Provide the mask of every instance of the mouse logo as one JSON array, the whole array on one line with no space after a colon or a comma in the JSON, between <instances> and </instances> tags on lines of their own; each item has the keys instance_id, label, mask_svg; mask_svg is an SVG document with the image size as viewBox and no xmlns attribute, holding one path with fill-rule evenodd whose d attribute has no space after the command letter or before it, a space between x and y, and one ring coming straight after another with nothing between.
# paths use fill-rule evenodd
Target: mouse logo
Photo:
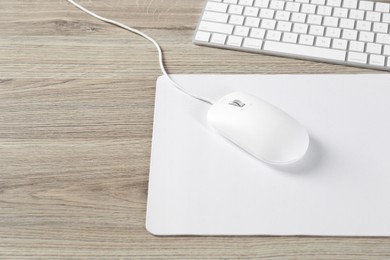
<instances>
[{"instance_id":1,"label":"mouse logo","mask_svg":"<svg viewBox=\"0 0 390 260\"><path fill-rule=\"evenodd\" d=\"M228 104L231 105L242 108L242 107L246 106L244 105L246 104L241 101L237 99L236 99L232 101Z\"/></svg>"}]
</instances>

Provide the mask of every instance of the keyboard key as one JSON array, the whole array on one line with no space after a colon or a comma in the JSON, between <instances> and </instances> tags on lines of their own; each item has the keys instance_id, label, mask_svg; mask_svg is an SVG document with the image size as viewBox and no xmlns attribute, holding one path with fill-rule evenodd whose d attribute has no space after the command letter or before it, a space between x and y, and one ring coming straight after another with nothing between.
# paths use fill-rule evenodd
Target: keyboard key
<instances>
[{"instance_id":1,"label":"keyboard key","mask_svg":"<svg viewBox=\"0 0 390 260\"><path fill-rule=\"evenodd\" d=\"M347 60L351 62L361 63L362 64L366 64L367 62L368 55L364 53L350 52L348 54L348 58Z\"/></svg>"},{"instance_id":2,"label":"keyboard key","mask_svg":"<svg viewBox=\"0 0 390 260\"><path fill-rule=\"evenodd\" d=\"M241 15L243 11L243 6L237 5L230 5L228 13L230 14L234 14Z\"/></svg>"},{"instance_id":3,"label":"keyboard key","mask_svg":"<svg viewBox=\"0 0 390 260\"><path fill-rule=\"evenodd\" d=\"M349 29L353 29L355 26L355 20L343 18L341 18L340 21L339 27Z\"/></svg>"},{"instance_id":4,"label":"keyboard key","mask_svg":"<svg viewBox=\"0 0 390 260\"><path fill-rule=\"evenodd\" d=\"M323 47L328 48L330 47L331 39L332 38L324 37L318 37L317 36L315 45L319 47Z\"/></svg>"},{"instance_id":5,"label":"keyboard key","mask_svg":"<svg viewBox=\"0 0 390 260\"><path fill-rule=\"evenodd\" d=\"M318 6L317 9L317 14L319 15L326 16L330 16L332 11L332 8L328 6Z\"/></svg>"},{"instance_id":6,"label":"keyboard key","mask_svg":"<svg viewBox=\"0 0 390 260\"><path fill-rule=\"evenodd\" d=\"M349 17L349 18L358 20L362 20L364 17L364 11L360 10L350 10Z\"/></svg>"},{"instance_id":7,"label":"keyboard key","mask_svg":"<svg viewBox=\"0 0 390 260\"><path fill-rule=\"evenodd\" d=\"M380 44L371 43L367 43L366 48L366 52L376 54L381 54L382 49L382 45Z\"/></svg>"},{"instance_id":8,"label":"keyboard key","mask_svg":"<svg viewBox=\"0 0 390 260\"><path fill-rule=\"evenodd\" d=\"M296 44L286 43L282 42L266 41L263 48L264 50L279 53L285 53L291 55L301 55L309 57L340 61L345 61L346 56L346 52L344 51L317 47L300 45Z\"/></svg>"},{"instance_id":9,"label":"keyboard key","mask_svg":"<svg viewBox=\"0 0 390 260\"><path fill-rule=\"evenodd\" d=\"M327 1L323 0L312 0L311 3L317 5L325 5L325 2Z\"/></svg>"},{"instance_id":10,"label":"keyboard key","mask_svg":"<svg viewBox=\"0 0 390 260\"><path fill-rule=\"evenodd\" d=\"M376 34L376 41L377 43L386 44L390 44L390 34L385 34L380 33Z\"/></svg>"},{"instance_id":11,"label":"keyboard key","mask_svg":"<svg viewBox=\"0 0 390 260\"><path fill-rule=\"evenodd\" d=\"M387 13L390 12L390 4L388 3L386 3L376 2L375 7L375 11L383 12Z\"/></svg>"},{"instance_id":12,"label":"keyboard key","mask_svg":"<svg viewBox=\"0 0 390 260\"><path fill-rule=\"evenodd\" d=\"M225 44L226 39L226 35L215 33L214 33L211 38L211 41L209 42L220 44Z\"/></svg>"},{"instance_id":13,"label":"keyboard key","mask_svg":"<svg viewBox=\"0 0 390 260\"><path fill-rule=\"evenodd\" d=\"M253 7L246 7L244 11L244 15L248 16L257 17L259 12L259 8Z\"/></svg>"},{"instance_id":14,"label":"keyboard key","mask_svg":"<svg viewBox=\"0 0 390 260\"><path fill-rule=\"evenodd\" d=\"M264 29L252 28L251 30L250 37L255 38L263 39L265 35L265 31Z\"/></svg>"},{"instance_id":15,"label":"keyboard key","mask_svg":"<svg viewBox=\"0 0 390 260\"><path fill-rule=\"evenodd\" d=\"M302 4L301 11L303 13L314 14L316 9L316 6L311 4Z\"/></svg>"},{"instance_id":16,"label":"keyboard key","mask_svg":"<svg viewBox=\"0 0 390 260\"><path fill-rule=\"evenodd\" d=\"M298 12L300 9L301 4L300 3L292 2L288 2L287 1L285 10L288 11L294 12Z\"/></svg>"},{"instance_id":17,"label":"keyboard key","mask_svg":"<svg viewBox=\"0 0 390 260\"><path fill-rule=\"evenodd\" d=\"M313 45L314 41L314 36L310 35L300 35L299 39L299 43L301 44L308 45Z\"/></svg>"},{"instance_id":18,"label":"keyboard key","mask_svg":"<svg viewBox=\"0 0 390 260\"><path fill-rule=\"evenodd\" d=\"M365 43L357 41L350 41L349 43L349 47L351 51L361 52L365 51L364 50Z\"/></svg>"},{"instance_id":19,"label":"keyboard key","mask_svg":"<svg viewBox=\"0 0 390 260\"><path fill-rule=\"evenodd\" d=\"M236 15L231 15L229 21L230 24L240 25L244 25L243 24L245 18L244 16Z\"/></svg>"},{"instance_id":20,"label":"keyboard key","mask_svg":"<svg viewBox=\"0 0 390 260\"><path fill-rule=\"evenodd\" d=\"M385 45L384 47L383 54L386 55L390 55L390 45Z\"/></svg>"},{"instance_id":21,"label":"keyboard key","mask_svg":"<svg viewBox=\"0 0 390 260\"><path fill-rule=\"evenodd\" d=\"M373 26L373 30L374 32L387 33L389 28L389 25L384 23L374 23Z\"/></svg>"},{"instance_id":22,"label":"keyboard key","mask_svg":"<svg viewBox=\"0 0 390 260\"><path fill-rule=\"evenodd\" d=\"M254 5L255 7L264 8L268 8L269 4L269 0L256 0Z\"/></svg>"},{"instance_id":23,"label":"keyboard key","mask_svg":"<svg viewBox=\"0 0 390 260\"><path fill-rule=\"evenodd\" d=\"M228 21L229 15L224 13L220 13L208 11L205 11L203 16L203 20L209 21L216 22L226 23Z\"/></svg>"},{"instance_id":24,"label":"keyboard key","mask_svg":"<svg viewBox=\"0 0 390 260\"><path fill-rule=\"evenodd\" d=\"M340 18L332 17L325 17L324 20L324 25L327 26L333 27L337 27L339 19Z\"/></svg>"},{"instance_id":25,"label":"keyboard key","mask_svg":"<svg viewBox=\"0 0 390 260\"><path fill-rule=\"evenodd\" d=\"M311 25L309 30L309 34L313 35L322 36L324 35L324 30L326 29L322 26L315 25Z\"/></svg>"},{"instance_id":26,"label":"keyboard key","mask_svg":"<svg viewBox=\"0 0 390 260\"><path fill-rule=\"evenodd\" d=\"M390 23L390 14L383 14L382 17L382 22L386 23Z\"/></svg>"},{"instance_id":27,"label":"keyboard key","mask_svg":"<svg viewBox=\"0 0 390 260\"><path fill-rule=\"evenodd\" d=\"M258 27L260 23L260 19L259 18L249 17L245 20L245 26L254 27Z\"/></svg>"},{"instance_id":28,"label":"keyboard key","mask_svg":"<svg viewBox=\"0 0 390 260\"><path fill-rule=\"evenodd\" d=\"M357 21L356 29L358 30L367 31L371 31L371 27L372 23L368 21Z\"/></svg>"},{"instance_id":29,"label":"keyboard key","mask_svg":"<svg viewBox=\"0 0 390 260\"><path fill-rule=\"evenodd\" d=\"M285 2L283 1L276 0L272 0L270 4L270 8L278 10L283 10L284 8Z\"/></svg>"},{"instance_id":30,"label":"keyboard key","mask_svg":"<svg viewBox=\"0 0 390 260\"><path fill-rule=\"evenodd\" d=\"M347 40L339 39L334 39L332 44L332 48L343 50L346 50L348 41Z\"/></svg>"},{"instance_id":31,"label":"keyboard key","mask_svg":"<svg viewBox=\"0 0 390 260\"><path fill-rule=\"evenodd\" d=\"M356 0L344 0L343 3L343 7L345 8L356 9L358 4L358 1Z\"/></svg>"},{"instance_id":32,"label":"keyboard key","mask_svg":"<svg viewBox=\"0 0 390 260\"><path fill-rule=\"evenodd\" d=\"M267 19L263 19L261 22L261 27L265 29L271 29L271 30L275 29L276 21L274 20Z\"/></svg>"},{"instance_id":33,"label":"keyboard key","mask_svg":"<svg viewBox=\"0 0 390 260\"><path fill-rule=\"evenodd\" d=\"M259 16L261 18L267 18L272 19L274 16L275 11L271 9L261 9Z\"/></svg>"},{"instance_id":34,"label":"keyboard key","mask_svg":"<svg viewBox=\"0 0 390 260\"><path fill-rule=\"evenodd\" d=\"M262 46L263 42L262 40L255 39L249 38L247 38L244 40L243 47L254 49L260 50Z\"/></svg>"},{"instance_id":35,"label":"keyboard key","mask_svg":"<svg viewBox=\"0 0 390 260\"><path fill-rule=\"evenodd\" d=\"M369 64L374 65L380 66L384 66L385 58L384 56L380 55L376 55L372 54L374 55L370 55Z\"/></svg>"},{"instance_id":36,"label":"keyboard key","mask_svg":"<svg viewBox=\"0 0 390 260\"><path fill-rule=\"evenodd\" d=\"M322 23L322 16L318 15L316 15L310 14L309 16L308 14L307 22L308 24L321 25Z\"/></svg>"},{"instance_id":37,"label":"keyboard key","mask_svg":"<svg viewBox=\"0 0 390 260\"><path fill-rule=\"evenodd\" d=\"M284 32L286 33L283 33L282 41L292 43L296 43L298 38L298 34L294 33Z\"/></svg>"},{"instance_id":38,"label":"keyboard key","mask_svg":"<svg viewBox=\"0 0 390 260\"><path fill-rule=\"evenodd\" d=\"M240 0L239 3L241 5L252 6L253 4L253 0Z\"/></svg>"},{"instance_id":39,"label":"keyboard key","mask_svg":"<svg viewBox=\"0 0 390 260\"><path fill-rule=\"evenodd\" d=\"M244 37L248 36L249 30L249 28L248 27L240 26L236 26L234 32L235 35L243 36Z\"/></svg>"},{"instance_id":40,"label":"keyboard key","mask_svg":"<svg viewBox=\"0 0 390 260\"><path fill-rule=\"evenodd\" d=\"M306 19L306 14L298 13L293 13L291 19L292 22L304 23Z\"/></svg>"},{"instance_id":41,"label":"keyboard key","mask_svg":"<svg viewBox=\"0 0 390 260\"><path fill-rule=\"evenodd\" d=\"M210 2L208 2L206 6L205 10L219 12L225 13L227 11L228 5L224 3Z\"/></svg>"},{"instance_id":42,"label":"keyboard key","mask_svg":"<svg viewBox=\"0 0 390 260\"><path fill-rule=\"evenodd\" d=\"M342 37L343 39L352 40L357 40L358 31L354 30L344 29L342 33Z\"/></svg>"},{"instance_id":43,"label":"keyboard key","mask_svg":"<svg viewBox=\"0 0 390 260\"><path fill-rule=\"evenodd\" d=\"M229 36L227 41L227 45L238 47L240 47L242 43L243 39L242 37L236 36Z\"/></svg>"},{"instance_id":44,"label":"keyboard key","mask_svg":"<svg viewBox=\"0 0 390 260\"><path fill-rule=\"evenodd\" d=\"M359 41L372 42L374 41L374 33L370 32L366 32L362 31L361 33L360 31L359 37Z\"/></svg>"},{"instance_id":45,"label":"keyboard key","mask_svg":"<svg viewBox=\"0 0 390 260\"><path fill-rule=\"evenodd\" d=\"M369 11L373 10L373 6L374 2L370 1L360 1L359 4L359 9L363 10L367 10Z\"/></svg>"},{"instance_id":46,"label":"keyboard key","mask_svg":"<svg viewBox=\"0 0 390 260\"><path fill-rule=\"evenodd\" d=\"M282 34L280 31L268 30L266 35L266 39L276 41L280 41L281 37L281 33Z\"/></svg>"},{"instance_id":47,"label":"keyboard key","mask_svg":"<svg viewBox=\"0 0 390 260\"><path fill-rule=\"evenodd\" d=\"M340 7L341 5L341 0L328 0L327 3L329 6Z\"/></svg>"},{"instance_id":48,"label":"keyboard key","mask_svg":"<svg viewBox=\"0 0 390 260\"><path fill-rule=\"evenodd\" d=\"M366 13L366 17L365 19L369 21L379 22L381 17L380 13L371 11L367 11Z\"/></svg>"},{"instance_id":49,"label":"keyboard key","mask_svg":"<svg viewBox=\"0 0 390 260\"><path fill-rule=\"evenodd\" d=\"M221 33L226 34L231 34L233 30L233 26L228 24L215 23L213 22L202 21L199 26L199 30L213 32Z\"/></svg>"},{"instance_id":50,"label":"keyboard key","mask_svg":"<svg viewBox=\"0 0 390 260\"><path fill-rule=\"evenodd\" d=\"M306 34L308 30L308 25L306 24L295 23L293 27L293 32L297 33Z\"/></svg>"},{"instance_id":51,"label":"keyboard key","mask_svg":"<svg viewBox=\"0 0 390 260\"><path fill-rule=\"evenodd\" d=\"M289 21L291 13L287 11L277 11L275 17L276 20Z\"/></svg>"},{"instance_id":52,"label":"keyboard key","mask_svg":"<svg viewBox=\"0 0 390 260\"><path fill-rule=\"evenodd\" d=\"M333 12L333 16L337 17L346 18L348 15L348 9L344 8L334 8Z\"/></svg>"},{"instance_id":53,"label":"keyboard key","mask_svg":"<svg viewBox=\"0 0 390 260\"><path fill-rule=\"evenodd\" d=\"M329 27L326 30L326 34L324 34L328 37L336 38L340 38L341 30L342 29Z\"/></svg>"},{"instance_id":54,"label":"keyboard key","mask_svg":"<svg viewBox=\"0 0 390 260\"><path fill-rule=\"evenodd\" d=\"M291 22L279 21L277 24L277 30L281 31L290 32L292 27L292 23Z\"/></svg>"},{"instance_id":55,"label":"keyboard key","mask_svg":"<svg viewBox=\"0 0 390 260\"><path fill-rule=\"evenodd\" d=\"M207 32L199 31L198 31L195 37L195 40L204 42L208 42L210 38L211 34Z\"/></svg>"},{"instance_id":56,"label":"keyboard key","mask_svg":"<svg viewBox=\"0 0 390 260\"><path fill-rule=\"evenodd\" d=\"M226 3L231 4L237 4L238 2L238 0L225 0L222 2Z\"/></svg>"}]
</instances>

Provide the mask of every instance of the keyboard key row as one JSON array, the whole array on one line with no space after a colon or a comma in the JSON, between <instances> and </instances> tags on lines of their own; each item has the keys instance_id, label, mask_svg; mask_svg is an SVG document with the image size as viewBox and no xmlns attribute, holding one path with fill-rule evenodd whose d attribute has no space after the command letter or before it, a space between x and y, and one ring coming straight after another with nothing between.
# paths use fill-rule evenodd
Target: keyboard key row
<instances>
[{"instance_id":1,"label":"keyboard key row","mask_svg":"<svg viewBox=\"0 0 390 260\"><path fill-rule=\"evenodd\" d=\"M368 28L367 22L361 21L357 22L357 30L347 29L348 28L353 28L353 26L348 26L348 21L340 21L340 28L334 27L328 27L325 34L325 27L305 24L301 23L296 23L281 21L277 21L269 19L263 19L260 27L260 19L256 18L247 18L244 26L253 27L259 27L267 29L275 29L282 31L291 31L298 33L306 34L307 33L315 35L325 35L329 37L356 40L358 39L363 41L373 42L374 40L375 32L377 32L377 42L382 43L390 43L390 37L387 33L390 27L386 24L374 24L374 33L369 31ZM233 29L232 25L220 24L218 23L202 22L202 30L212 31L224 33L231 33ZM215 15L205 11L204 20L209 21L219 21L226 20L226 17L221 16L220 14ZM235 19L231 23L235 25L243 25L242 17L237 16L230 19ZM328 16L324 23L327 27L332 24L331 19L336 19ZM207 30L206 26L211 26L211 28ZM358 37L358 31L361 30L359 38Z\"/></svg>"},{"instance_id":2,"label":"keyboard key row","mask_svg":"<svg viewBox=\"0 0 390 260\"><path fill-rule=\"evenodd\" d=\"M283 32L291 32L301 34L307 34L315 36L324 36L334 38L338 38L346 40L356 40L366 42L370 42L382 44L390 44L390 35L385 33L377 33L366 31L361 31L349 29L345 29L315 25L310 25L302 23L294 23L282 21L277 21L269 19L263 19L260 25L260 20L255 18L253 20L249 20L245 25L253 25L254 28L246 26L242 26L210 22L206 21L202 21L199 26L199 30L206 31L227 34L232 34L247 37L249 34L250 30L256 29L260 27L259 29L275 30Z\"/></svg>"},{"instance_id":3,"label":"keyboard key row","mask_svg":"<svg viewBox=\"0 0 390 260\"><path fill-rule=\"evenodd\" d=\"M363 64L369 64L379 66L384 66L387 58L387 66L390 66L390 58L383 55L378 55L380 51L374 51L370 54L359 52L355 52L351 47L351 51L345 51L346 43L334 40L334 45L338 45L343 46L339 49L320 48L330 44L330 38L321 37L321 39L317 39L318 45L312 47L313 38L307 37L301 37L301 44L304 42L310 43L307 45L302 45L295 44L298 35L290 33L285 33L283 37L283 41L279 43L280 37L279 31L269 32L270 37L265 41L254 38L245 38L237 36L228 36L216 33L212 34L201 31L197 33L196 40L203 41L223 45L227 45L235 47L242 47L256 50L260 50L262 49L266 51L277 52L281 50L286 53L294 55L300 55L311 56L317 58L328 59L353 62ZM390 46L388 46L388 55L390 55ZM373 48L379 48L379 46L373 46ZM367 51L370 52L369 47L367 47Z\"/></svg>"},{"instance_id":4,"label":"keyboard key row","mask_svg":"<svg viewBox=\"0 0 390 260\"><path fill-rule=\"evenodd\" d=\"M373 11L386 13L390 13L390 3L375 2L369 1L347 0L341 1L343 0L295 0L295 2L275 0L270 1L270 0L214 0L210 2L214 3L209 7L216 9L221 10L225 10L225 4L233 5L237 5L241 6L265 8L270 7L277 9L282 9L285 4L293 3L300 4L300 3L307 4L322 5L326 5L334 7L340 7L352 9L359 9L369 11ZM226 12L222 11L220 12Z\"/></svg>"},{"instance_id":5,"label":"keyboard key row","mask_svg":"<svg viewBox=\"0 0 390 260\"><path fill-rule=\"evenodd\" d=\"M271 19L281 21L287 21L319 25L351 29L355 28L359 30L371 31L385 33L389 32L389 23L365 21L346 18L342 18L312 14L293 13L286 11L275 11L271 9L262 9L259 18L255 17L248 17L240 15L230 15L228 14L210 11L205 11L201 20L223 23L228 23L238 25L244 25L255 27L261 19Z\"/></svg>"},{"instance_id":6,"label":"keyboard key row","mask_svg":"<svg viewBox=\"0 0 390 260\"><path fill-rule=\"evenodd\" d=\"M296 43L304 45L311 45L319 47L336 49L341 50L347 50L348 48L352 51L359 52L365 52L373 54L377 54L390 55L390 41L386 44L382 44L367 42L367 43L360 41L342 39L338 39L322 36L318 36L288 32L284 32L272 30L258 29L254 29L250 30L245 27L239 27L235 29L235 34L231 40L235 43L234 45L240 46L244 38L249 37L253 39L279 41L291 43ZM226 35L218 33L213 33L213 37L211 37L211 42L216 43L224 44L226 40ZM206 42L210 40L211 32L199 31L196 36L196 40ZM390 35L386 36L390 37Z\"/></svg>"},{"instance_id":7,"label":"keyboard key row","mask_svg":"<svg viewBox=\"0 0 390 260\"><path fill-rule=\"evenodd\" d=\"M278 19L278 17L282 19L289 19L290 15L299 14L296 18L303 20L306 19L306 15L314 14L324 16L328 16L340 18L346 18L358 20L365 20L373 22L377 22L390 23L390 13L382 13L371 11L353 9L325 6L319 6L311 4L302 4L294 2L289 2L285 3L284 1L275 0L271 2L270 6L258 8L259 7L246 7L239 5L229 5L224 3L208 2L205 9L206 11L215 12L226 15L230 14L237 15L242 15L251 17L268 18L273 18ZM280 13L282 11L285 13Z\"/></svg>"}]
</instances>

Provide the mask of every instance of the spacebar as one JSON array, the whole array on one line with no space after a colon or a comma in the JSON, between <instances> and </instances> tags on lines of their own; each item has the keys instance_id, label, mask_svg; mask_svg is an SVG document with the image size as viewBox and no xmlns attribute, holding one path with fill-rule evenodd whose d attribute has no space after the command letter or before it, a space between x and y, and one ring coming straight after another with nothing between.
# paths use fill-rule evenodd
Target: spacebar
<instances>
[{"instance_id":1,"label":"spacebar","mask_svg":"<svg viewBox=\"0 0 390 260\"><path fill-rule=\"evenodd\" d=\"M332 60L345 61L346 53L345 51L323 48L301 45L279 42L265 41L264 45L263 50L268 51L277 52L281 54L287 54L303 56L317 58L328 59Z\"/></svg>"}]
</instances>

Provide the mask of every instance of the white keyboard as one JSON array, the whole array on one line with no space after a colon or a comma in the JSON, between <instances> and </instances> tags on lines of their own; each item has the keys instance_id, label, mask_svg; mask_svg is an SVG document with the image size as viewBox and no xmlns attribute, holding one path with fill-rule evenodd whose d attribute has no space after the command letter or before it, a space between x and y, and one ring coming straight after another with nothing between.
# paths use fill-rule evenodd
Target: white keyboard
<instances>
[{"instance_id":1,"label":"white keyboard","mask_svg":"<svg viewBox=\"0 0 390 260\"><path fill-rule=\"evenodd\" d=\"M195 44L245 51L321 61L390 71L390 3L352 0L207 0L193 40Z\"/></svg>"}]
</instances>

